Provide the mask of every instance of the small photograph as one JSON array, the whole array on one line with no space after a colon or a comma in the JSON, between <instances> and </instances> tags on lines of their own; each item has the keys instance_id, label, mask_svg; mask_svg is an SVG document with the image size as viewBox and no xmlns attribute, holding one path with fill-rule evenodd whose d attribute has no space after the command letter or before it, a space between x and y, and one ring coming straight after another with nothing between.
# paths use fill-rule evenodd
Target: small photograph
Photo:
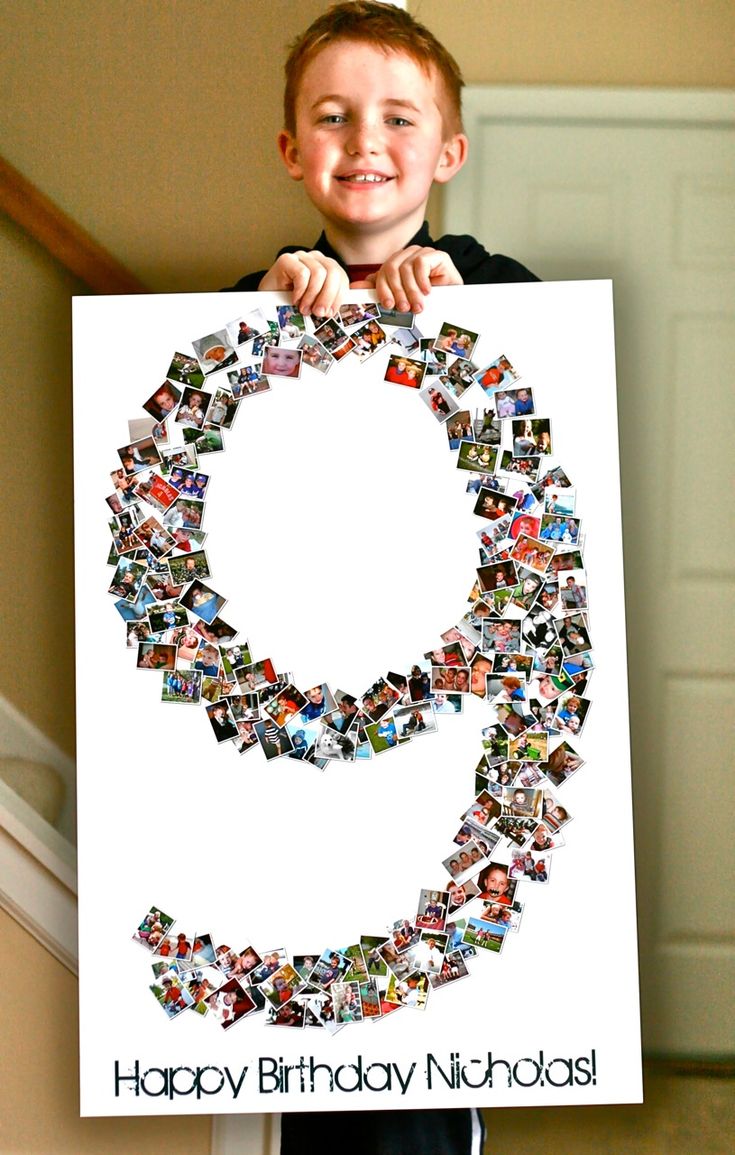
<instances>
[{"instance_id":1,"label":"small photograph","mask_svg":"<svg viewBox=\"0 0 735 1155\"><path fill-rule=\"evenodd\" d=\"M176 488L157 474L153 472L148 479L136 486L136 495L163 513L173 504L179 495Z\"/></svg>"},{"instance_id":2,"label":"small photograph","mask_svg":"<svg viewBox=\"0 0 735 1155\"><path fill-rule=\"evenodd\" d=\"M321 730L321 724L317 721L302 723L300 716L286 725L286 731L293 747L289 757L313 763L315 756L314 752L316 740Z\"/></svg>"},{"instance_id":3,"label":"small photograph","mask_svg":"<svg viewBox=\"0 0 735 1155\"><path fill-rule=\"evenodd\" d=\"M385 331L376 320L369 320L360 328L352 332L351 336L354 342L353 353L362 363L387 344L388 339Z\"/></svg>"},{"instance_id":4,"label":"small photograph","mask_svg":"<svg viewBox=\"0 0 735 1155\"><path fill-rule=\"evenodd\" d=\"M552 452L550 420L541 418L522 418L511 422L513 442L512 454L514 458L524 458L539 455L547 455Z\"/></svg>"},{"instance_id":5,"label":"small photograph","mask_svg":"<svg viewBox=\"0 0 735 1155\"><path fill-rule=\"evenodd\" d=\"M562 734L575 736L582 732L589 710L591 703L588 699L583 698L577 694L571 693L560 698L555 715L555 726Z\"/></svg>"},{"instance_id":6,"label":"small photograph","mask_svg":"<svg viewBox=\"0 0 735 1155\"><path fill-rule=\"evenodd\" d=\"M179 549L183 548L180 543L180 539L176 535L175 530L180 529L199 531L204 515L205 504L203 501L179 496L163 515L163 524L173 536L175 544Z\"/></svg>"},{"instance_id":7,"label":"small photograph","mask_svg":"<svg viewBox=\"0 0 735 1155\"><path fill-rule=\"evenodd\" d=\"M387 1001L395 1005L424 1011L428 999L429 987L429 977L417 971L404 979L398 979L395 975L391 975L385 995Z\"/></svg>"},{"instance_id":8,"label":"small photograph","mask_svg":"<svg viewBox=\"0 0 735 1155\"><path fill-rule=\"evenodd\" d=\"M197 457L195 449L189 446L186 446L162 451L160 469L162 474L165 478L169 478L172 470L177 467L193 469L197 468Z\"/></svg>"},{"instance_id":9,"label":"small photograph","mask_svg":"<svg viewBox=\"0 0 735 1155\"><path fill-rule=\"evenodd\" d=\"M509 744L510 758L515 760L537 762L545 761L548 757L548 733L544 730L528 730L517 738L510 739Z\"/></svg>"},{"instance_id":10,"label":"small photograph","mask_svg":"<svg viewBox=\"0 0 735 1155\"><path fill-rule=\"evenodd\" d=\"M447 884L447 891L449 896L448 905L448 911L450 915L459 909L479 894L479 889L474 881L470 879L461 884L451 879ZM447 924L448 931L450 924Z\"/></svg>"},{"instance_id":11,"label":"small photograph","mask_svg":"<svg viewBox=\"0 0 735 1155\"><path fill-rule=\"evenodd\" d=\"M307 698L290 683L287 687L281 691L263 707L263 714L268 716L279 728L283 726L306 705Z\"/></svg>"},{"instance_id":12,"label":"small photograph","mask_svg":"<svg viewBox=\"0 0 735 1155\"><path fill-rule=\"evenodd\" d=\"M495 828L502 836L517 847L522 847L530 838L537 824L536 819L506 815L498 819Z\"/></svg>"},{"instance_id":13,"label":"small photograph","mask_svg":"<svg viewBox=\"0 0 735 1155\"><path fill-rule=\"evenodd\" d=\"M390 709L397 703L399 697L398 692L382 677L376 680L365 692L360 700L358 698L358 707L373 721L377 721Z\"/></svg>"},{"instance_id":14,"label":"small photograph","mask_svg":"<svg viewBox=\"0 0 735 1155\"><path fill-rule=\"evenodd\" d=\"M475 379L488 394L501 387L509 388L519 377L506 356L502 355L475 374Z\"/></svg>"},{"instance_id":15,"label":"small photograph","mask_svg":"<svg viewBox=\"0 0 735 1155\"><path fill-rule=\"evenodd\" d=\"M238 734L237 726L232 717L228 704L225 700L221 700L205 707L216 741L220 743L235 739Z\"/></svg>"},{"instance_id":16,"label":"small photograph","mask_svg":"<svg viewBox=\"0 0 735 1155\"><path fill-rule=\"evenodd\" d=\"M302 364L314 370L323 374L327 373L334 363L334 359L322 344L310 335L305 335L301 340L298 347L302 354Z\"/></svg>"},{"instance_id":17,"label":"small photograph","mask_svg":"<svg viewBox=\"0 0 735 1155\"><path fill-rule=\"evenodd\" d=\"M552 486L545 488L542 483L542 490L544 509L545 514L563 517L574 516L576 503L576 489L571 487L564 488Z\"/></svg>"},{"instance_id":18,"label":"small photograph","mask_svg":"<svg viewBox=\"0 0 735 1155\"><path fill-rule=\"evenodd\" d=\"M496 953L501 953L508 927L498 923L490 922L480 918L473 917L468 919L467 926L463 935L463 942L475 948L486 950Z\"/></svg>"},{"instance_id":19,"label":"small photograph","mask_svg":"<svg viewBox=\"0 0 735 1155\"><path fill-rule=\"evenodd\" d=\"M302 349L285 346L269 345L265 347L261 373L268 377L300 378L303 355Z\"/></svg>"},{"instance_id":20,"label":"small photograph","mask_svg":"<svg viewBox=\"0 0 735 1155\"><path fill-rule=\"evenodd\" d=\"M346 733L356 727L360 714L356 698L352 695L337 689L334 696L337 708L322 716L324 724L341 733Z\"/></svg>"},{"instance_id":21,"label":"small photograph","mask_svg":"<svg viewBox=\"0 0 735 1155\"><path fill-rule=\"evenodd\" d=\"M554 674L540 673L537 677L533 678L529 684L528 699L532 702L537 702L543 707L555 701L563 692L572 688L572 679L565 673Z\"/></svg>"},{"instance_id":22,"label":"small photograph","mask_svg":"<svg viewBox=\"0 0 735 1155\"><path fill-rule=\"evenodd\" d=\"M359 303L354 302L345 304L337 311L340 322L345 329L365 324L368 320L378 320L383 312L375 302L367 302ZM391 322L399 325L402 322Z\"/></svg>"},{"instance_id":23,"label":"small photograph","mask_svg":"<svg viewBox=\"0 0 735 1155\"><path fill-rule=\"evenodd\" d=\"M135 603L140 591L147 569L146 565L136 562L128 557L121 557L118 562L108 592L131 603Z\"/></svg>"},{"instance_id":24,"label":"small photograph","mask_svg":"<svg viewBox=\"0 0 735 1155\"><path fill-rule=\"evenodd\" d=\"M490 726L482 729L482 744L487 765L491 766L507 759L508 743L508 735L496 726Z\"/></svg>"},{"instance_id":25,"label":"small photograph","mask_svg":"<svg viewBox=\"0 0 735 1155\"><path fill-rule=\"evenodd\" d=\"M553 752L546 763L541 766L549 781L555 786L559 787L579 769L584 765L584 761L565 740Z\"/></svg>"},{"instance_id":26,"label":"small photograph","mask_svg":"<svg viewBox=\"0 0 735 1155\"><path fill-rule=\"evenodd\" d=\"M266 759L272 760L291 753L293 749L293 745L286 729L280 729L271 721L254 722L255 731Z\"/></svg>"},{"instance_id":27,"label":"small photograph","mask_svg":"<svg viewBox=\"0 0 735 1155\"><path fill-rule=\"evenodd\" d=\"M315 329L314 336L327 350L335 360L340 360L354 348L354 342L336 320L330 318Z\"/></svg>"},{"instance_id":28,"label":"small photograph","mask_svg":"<svg viewBox=\"0 0 735 1155\"><path fill-rule=\"evenodd\" d=\"M537 825L527 849L532 853L547 853L564 846L565 842L564 836L559 832L558 825L553 831L545 820Z\"/></svg>"},{"instance_id":29,"label":"small photograph","mask_svg":"<svg viewBox=\"0 0 735 1155\"><path fill-rule=\"evenodd\" d=\"M460 950L453 950L443 959L439 974L429 974L429 981L433 991L460 979L468 976L469 972L464 958Z\"/></svg>"},{"instance_id":30,"label":"small photograph","mask_svg":"<svg viewBox=\"0 0 735 1155\"><path fill-rule=\"evenodd\" d=\"M545 790L543 800L543 822L552 834L558 831L572 819L572 816L567 809L559 804L551 791Z\"/></svg>"},{"instance_id":31,"label":"small photograph","mask_svg":"<svg viewBox=\"0 0 735 1155\"><path fill-rule=\"evenodd\" d=\"M276 307L278 330L285 340L298 340L305 332L306 327L304 316L292 305L280 305Z\"/></svg>"},{"instance_id":32,"label":"small photograph","mask_svg":"<svg viewBox=\"0 0 735 1155\"><path fill-rule=\"evenodd\" d=\"M242 754L258 746L258 740L255 728L254 723L240 718L236 723L237 729L237 736L234 741L234 745L238 753Z\"/></svg>"},{"instance_id":33,"label":"small photograph","mask_svg":"<svg viewBox=\"0 0 735 1155\"><path fill-rule=\"evenodd\" d=\"M329 989L336 982L342 982L348 975L351 969L351 960L339 950L326 949L321 955L309 977L310 984L318 986L324 989Z\"/></svg>"},{"instance_id":34,"label":"small photograph","mask_svg":"<svg viewBox=\"0 0 735 1155\"><path fill-rule=\"evenodd\" d=\"M347 734L343 734L333 730L323 724L319 724L313 747L313 758L318 759L328 759L340 761L354 761L356 756L356 745L351 736Z\"/></svg>"},{"instance_id":35,"label":"small photograph","mask_svg":"<svg viewBox=\"0 0 735 1155\"><path fill-rule=\"evenodd\" d=\"M524 533L520 533L511 551L511 558L521 565L540 573L545 573L553 555L554 547L550 544L529 536Z\"/></svg>"},{"instance_id":36,"label":"small photograph","mask_svg":"<svg viewBox=\"0 0 735 1155\"><path fill-rule=\"evenodd\" d=\"M208 1012L221 1027L226 1030L251 1013L256 1010L256 1004L252 996L240 983L235 977L228 980L216 991L206 997L205 1002Z\"/></svg>"},{"instance_id":37,"label":"small photograph","mask_svg":"<svg viewBox=\"0 0 735 1155\"><path fill-rule=\"evenodd\" d=\"M165 670L169 671L174 670L176 658L176 645L140 643L138 647L138 653L136 663L137 669Z\"/></svg>"},{"instance_id":38,"label":"small photograph","mask_svg":"<svg viewBox=\"0 0 735 1155\"><path fill-rule=\"evenodd\" d=\"M404 979L413 971L408 951L399 951L393 942L389 941L377 949L382 963L386 969L386 973L400 979Z\"/></svg>"},{"instance_id":39,"label":"small photograph","mask_svg":"<svg viewBox=\"0 0 735 1155\"><path fill-rule=\"evenodd\" d=\"M572 517L565 517L546 513L541 518L541 530L539 535L542 540L569 545L578 544L580 532L580 520Z\"/></svg>"},{"instance_id":40,"label":"small photograph","mask_svg":"<svg viewBox=\"0 0 735 1155\"><path fill-rule=\"evenodd\" d=\"M150 989L166 1013L168 1018L174 1018L181 1012L194 1005L194 1000L191 994L183 985L177 969L169 969L151 985Z\"/></svg>"},{"instance_id":41,"label":"small photograph","mask_svg":"<svg viewBox=\"0 0 735 1155\"><path fill-rule=\"evenodd\" d=\"M200 365L205 376L237 363L238 355L225 328L209 335L193 341L192 345Z\"/></svg>"},{"instance_id":42,"label":"small photograph","mask_svg":"<svg viewBox=\"0 0 735 1155\"><path fill-rule=\"evenodd\" d=\"M398 330L407 330L411 331L414 327L415 317L414 313L407 311L402 311L395 309L389 309L379 306L379 318L382 324L394 327ZM420 335L416 330L418 339Z\"/></svg>"},{"instance_id":43,"label":"small photograph","mask_svg":"<svg viewBox=\"0 0 735 1155\"><path fill-rule=\"evenodd\" d=\"M335 1022L339 1024L347 1024L363 1022L363 1012L360 991L360 985L358 981L336 982L330 987L330 992L333 1002Z\"/></svg>"},{"instance_id":44,"label":"small photograph","mask_svg":"<svg viewBox=\"0 0 735 1155\"><path fill-rule=\"evenodd\" d=\"M211 394L201 390L190 388L186 388L183 393L180 405L174 420L185 428L199 430L203 428L207 411L211 400Z\"/></svg>"},{"instance_id":45,"label":"small photograph","mask_svg":"<svg viewBox=\"0 0 735 1155\"><path fill-rule=\"evenodd\" d=\"M247 642L243 642L235 645L219 647L225 671L230 674L252 661L249 646Z\"/></svg>"},{"instance_id":46,"label":"small photograph","mask_svg":"<svg viewBox=\"0 0 735 1155\"><path fill-rule=\"evenodd\" d=\"M185 443L193 445L199 454L222 452L224 448L224 436L221 428L205 421L201 431L194 428L184 428L183 435Z\"/></svg>"},{"instance_id":47,"label":"small photograph","mask_svg":"<svg viewBox=\"0 0 735 1155\"><path fill-rule=\"evenodd\" d=\"M453 881L461 881L466 874L482 861L483 855L478 845L474 840L470 839L463 847L462 851L456 851L448 856L442 863Z\"/></svg>"},{"instance_id":48,"label":"small photograph","mask_svg":"<svg viewBox=\"0 0 735 1155\"><path fill-rule=\"evenodd\" d=\"M208 996L216 991L221 987L223 980L222 974L215 966L209 966L186 971L182 978L183 984L193 998L196 1010L201 1014L206 1014L208 1010L205 1001Z\"/></svg>"},{"instance_id":49,"label":"small photograph","mask_svg":"<svg viewBox=\"0 0 735 1155\"><path fill-rule=\"evenodd\" d=\"M199 550L183 555L173 556L167 559L171 580L176 584L182 586L196 579L201 580L210 577L210 571L207 556L204 550Z\"/></svg>"},{"instance_id":50,"label":"small photograph","mask_svg":"<svg viewBox=\"0 0 735 1155\"><path fill-rule=\"evenodd\" d=\"M421 932L409 920L405 919L395 921L390 930L391 942L399 952L405 951L408 947L418 942L420 938Z\"/></svg>"},{"instance_id":51,"label":"small photograph","mask_svg":"<svg viewBox=\"0 0 735 1155\"><path fill-rule=\"evenodd\" d=\"M504 588L513 590L516 586L518 579L517 569L512 560L507 560L479 567L477 571L480 590L483 595L494 590Z\"/></svg>"},{"instance_id":52,"label":"small photograph","mask_svg":"<svg viewBox=\"0 0 735 1155\"><path fill-rule=\"evenodd\" d=\"M443 384L436 380L420 388L419 395L438 421L443 422L459 410L459 404Z\"/></svg>"},{"instance_id":53,"label":"small photograph","mask_svg":"<svg viewBox=\"0 0 735 1155\"><path fill-rule=\"evenodd\" d=\"M447 353L467 360L471 358L479 338L479 334L453 324L446 322L441 325L438 336L433 343L433 348L438 351Z\"/></svg>"},{"instance_id":54,"label":"small photograph","mask_svg":"<svg viewBox=\"0 0 735 1155\"><path fill-rule=\"evenodd\" d=\"M186 962L191 959L192 945L183 931L175 935L168 935L164 937L158 945L155 952L156 955L173 960Z\"/></svg>"},{"instance_id":55,"label":"small photograph","mask_svg":"<svg viewBox=\"0 0 735 1155\"><path fill-rule=\"evenodd\" d=\"M406 955L411 963L411 969L420 971L424 973L439 973L445 954L448 938L448 934L436 934L432 932L423 932L419 942L406 951Z\"/></svg>"},{"instance_id":56,"label":"small photograph","mask_svg":"<svg viewBox=\"0 0 735 1155\"><path fill-rule=\"evenodd\" d=\"M537 501L544 502L545 491L553 488L557 490L572 488L572 482L561 467L556 467L555 469L548 471L534 487L532 491L533 495ZM568 512L574 512L574 509Z\"/></svg>"},{"instance_id":57,"label":"small photograph","mask_svg":"<svg viewBox=\"0 0 735 1155\"><path fill-rule=\"evenodd\" d=\"M471 665L471 678L470 685L471 693L483 699L487 697L488 685L488 677L491 673L492 665L491 661L483 655L477 655Z\"/></svg>"},{"instance_id":58,"label":"small photograph","mask_svg":"<svg viewBox=\"0 0 735 1155\"><path fill-rule=\"evenodd\" d=\"M524 818L530 818L538 820L542 817L542 790L525 788L514 786L514 787L503 787L501 800L504 814Z\"/></svg>"},{"instance_id":59,"label":"small photograph","mask_svg":"<svg viewBox=\"0 0 735 1155\"><path fill-rule=\"evenodd\" d=\"M163 673L161 701L165 703L197 704L201 698L202 680L203 674L198 671L184 671L174 670Z\"/></svg>"},{"instance_id":60,"label":"small photograph","mask_svg":"<svg viewBox=\"0 0 735 1155\"><path fill-rule=\"evenodd\" d=\"M286 1003L303 988L306 980L287 962L260 985L260 990L271 1005L277 1007Z\"/></svg>"},{"instance_id":61,"label":"small photograph","mask_svg":"<svg viewBox=\"0 0 735 1155\"><path fill-rule=\"evenodd\" d=\"M174 918L162 912L157 908L152 906L138 926L132 937L133 941L138 942L153 952L174 924Z\"/></svg>"},{"instance_id":62,"label":"small photograph","mask_svg":"<svg viewBox=\"0 0 735 1155\"><path fill-rule=\"evenodd\" d=\"M497 449L473 441L463 440L459 446L459 453L457 461L457 468L474 472L483 471L492 471L495 467L497 456ZM513 507L509 502L508 511Z\"/></svg>"},{"instance_id":63,"label":"small photograph","mask_svg":"<svg viewBox=\"0 0 735 1155\"><path fill-rule=\"evenodd\" d=\"M237 400L259 393L268 392L271 387L267 378L261 375L260 365L243 365L226 375L231 394Z\"/></svg>"},{"instance_id":64,"label":"small photograph","mask_svg":"<svg viewBox=\"0 0 735 1155\"><path fill-rule=\"evenodd\" d=\"M532 389L524 388L516 390L505 390L499 389L493 397L496 407L497 417L502 419L532 415L535 411Z\"/></svg>"},{"instance_id":65,"label":"small photograph","mask_svg":"<svg viewBox=\"0 0 735 1155\"><path fill-rule=\"evenodd\" d=\"M474 375L478 368L472 361L460 357L447 366L445 373L440 375L440 379L445 386L456 398L460 398L465 391L474 383Z\"/></svg>"},{"instance_id":66,"label":"small photograph","mask_svg":"<svg viewBox=\"0 0 735 1155\"><path fill-rule=\"evenodd\" d=\"M504 905L511 905L514 899L516 887L516 883L509 878L508 865L498 862L490 862L479 874L477 880L480 898Z\"/></svg>"},{"instance_id":67,"label":"small photograph","mask_svg":"<svg viewBox=\"0 0 735 1155\"><path fill-rule=\"evenodd\" d=\"M151 516L137 526L135 533L142 547L150 552L157 561L170 552L176 544L173 537L160 523L155 517Z\"/></svg>"},{"instance_id":68,"label":"small photograph","mask_svg":"<svg viewBox=\"0 0 735 1155\"><path fill-rule=\"evenodd\" d=\"M259 309L253 309L237 319L227 324L226 329L229 344L233 347L240 346L248 343L257 337L269 333L269 325L263 312Z\"/></svg>"},{"instance_id":69,"label":"small photograph","mask_svg":"<svg viewBox=\"0 0 735 1155\"><path fill-rule=\"evenodd\" d=\"M162 422L174 411L180 400L182 395L181 391L169 381L164 381L143 405L144 409L151 415L156 422Z\"/></svg>"},{"instance_id":70,"label":"small photograph","mask_svg":"<svg viewBox=\"0 0 735 1155\"><path fill-rule=\"evenodd\" d=\"M502 439L502 423L497 417L494 409L490 408L476 409L473 421L473 427L475 434L475 440L481 444L499 447Z\"/></svg>"},{"instance_id":71,"label":"small photograph","mask_svg":"<svg viewBox=\"0 0 735 1155\"><path fill-rule=\"evenodd\" d=\"M393 355L389 357L384 379L388 382L413 388L420 389L426 372L426 365L418 360L414 360L402 355Z\"/></svg>"},{"instance_id":72,"label":"small photograph","mask_svg":"<svg viewBox=\"0 0 735 1155\"><path fill-rule=\"evenodd\" d=\"M207 420L211 425L227 429L231 429L240 402L226 389L218 388L215 392L207 416Z\"/></svg>"},{"instance_id":73,"label":"small photograph","mask_svg":"<svg viewBox=\"0 0 735 1155\"><path fill-rule=\"evenodd\" d=\"M414 925L418 928L439 931L444 930L447 916L448 894L447 890L421 890L417 914Z\"/></svg>"},{"instance_id":74,"label":"small photograph","mask_svg":"<svg viewBox=\"0 0 735 1155\"><path fill-rule=\"evenodd\" d=\"M225 604L225 598L199 580L193 580L180 599L182 605L207 623L211 623L219 613Z\"/></svg>"},{"instance_id":75,"label":"small photograph","mask_svg":"<svg viewBox=\"0 0 735 1155\"><path fill-rule=\"evenodd\" d=\"M304 704L300 709L301 722L308 722L324 716L336 708L336 703L329 687L325 682L305 691L305 699Z\"/></svg>"},{"instance_id":76,"label":"small photograph","mask_svg":"<svg viewBox=\"0 0 735 1155\"><path fill-rule=\"evenodd\" d=\"M512 860L510 869L517 872L517 878L523 877L527 881L547 883L549 879L551 857L548 853L535 851L528 849L524 851L512 851ZM523 875L519 874L522 865Z\"/></svg>"},{"instance_id":77,"label":"small photograph","mask_svg":"<svg viewBox=\"0 0 735 1155\"><path fill-rule=\"evenodd\" d=\"M388 715L377 722L368 724L365 729L368 740L374 753L379 754L387 750L395 748L399 743L398 733L395 720L392 715Z\"/></svg>"},{"instance_id":78,"label":"small photograph","mask_svg":"<svg viewBox=\"0 0 735 1155\"><path fill-rule=\"evenodd\" d=\"M502 454L498 470L511 475L519 475L531 481L535 480L538 474L541 459L539 456L519 457L514 457L510 450L504 450Z\"/></svg>"},{"instance_id":79,"label":"small photograph","mask_svg":"<svg viewBox=\"0 0 735 1155\"><path fill-rule=\"evenodd\" d=\"M419 345L418 355L426 367L426 371L428 375L437 376L446 372L448 360L448 356L446 351L435 349L434 338L420 338Z\"/></svg>"},{"instance_id":80,"label":"small photograph","mask_svg":"<svg viewBox=\"0 0 735 1155\"><path fill-rule=\"evenodd\" d=\"M473 511L476 515L492 521L501 519L514 512L516 505L515 497L481 486Z\"/></svg>"},{"instance_id":81,"label":"small photograph","mask_svg":"<svg viewBox=\"0 0 735 1155\"><path fill-rule=\"evenodd\" d=\"M582 554L579 550L569 550L558 547L552 560L550 569L552 574L557 575L577 570L584 572L584 562Z\"/></svg>"},{"instance_id":82,"label":"small photograph","mask_svg":"<svg viewBox=\"0 0 735 1155\"><path fill-rule=\"evenodd\" d=\"M425 703L419 703L404 707L396 708L393 715L396 729L400 738L411 738L424 734L436 732L436 722L431 702Z\"/></svg>"},{"instance_id":83,"label":"small photograph","mask_svg":"<svg viewBox=\"0 0 735 1155\"><path fill-rule=\"evenodd\" d=\"M382 1016L380 992L376 983L373 979L359 982L359 995L362 1005L362 1011L364 1019L376 1019Z\"/></svg>"},{"instance_id":84,"label":"small photograph","mask_svg":"<svg viewBox=\"0 0 735 1155\"><path fill-rule=\"evenodd\" d=\"M575 613L555 622L559 641L562 647L565 658L580 654L589 652L592 646L588 628L587 615L583 613Z\"/></svg>"},{"instance_id":85,"label":"small photograph","mask_svg":"<svg viewBox=\"0 0 735 1155\"><path fill-rule=\"evenodd\" d=\"M420 352L422 336L420 331L414 324L397 328L392 335L392 343L401 347L407 355L414 355ZM388 320L381 309L381 322L384 324L389 324ZM407 318L410 314L401 314ZM412 313L410 318L414 319Z\"/></svg>"},{"instance_id":86,"label":"small photograph","mask_svg":"<svg viewBox=\"0 0 735 1155\"><path fill-rule=\"evenodd\" d=\"M160 463L160 455L153 437L145 437L117 450L125 475L130 476L148 468L156 466Z\"/></svg>"},{"instance_id":87,"label":"small photograph","mask_svg":"<svg viewBox=\"0 0 735 1155\"><path fill-rule=\"evenodd\" d=\"M566 610L587 609L587 603L586 575L584 570L579 570L568 573L559 573L557 577L559 591L562 607Z\"/></svg>"},{"instance_id":88,"label":"small photograph","mask_svg":"<svg viewBox=\"0 0 735 1155\"><path fill-rule=\"evenodd\" d=\"M254 693L276 682L277 678L271 659L265 659L240 667L235 671L237 679L244 693Z\"/></svg>"},{"instance_id":89,"label":"small photograph","mask_svg":"<svg viewBox=\"0 0 735 1155\"><path fill-rule=\"evenodd\" d=\"M384 945L386 941L385 936L361 936L360 945L367 975L384 977L387 973L387 968L385 963L379 953L379 948Z\"/></svg>"},{"instance_id":90,"label":"small photograph","mask_svg":"<svg viewBox=\"0 0 735 1155\"><path fill-rule=\"evenodd\" d=\"M203 374L198 362L189 355L175 352L166 375L170 379L186 385L197 386L203 383Z\"/></svg>"},{"instance_id":91,"label":"small photograph","mask_svg":"<svg viewBox=\"0 0 735 1155\"><path fill-rule=\"evenodd\" d=\"M261 964L255 969L251 970L249 976L249 980L252 986L258 986L273 976L279 969L279 968L287 963L287 958L285 948L278 948L263 953Z\"/></svg>"},{"instance_id":92,"label":"small photograph","mask_svg":"<svg viewBox=\"0 0 735 1155\"><path fill-rule=\"evenodd\" d=\"M459 449L463 441L474 441L474 432L470 412L467 410L461 410L453 416L451 420L446 423L445 427L448 438L450 450L454 451Z\"/></svg>"}]
</instances>

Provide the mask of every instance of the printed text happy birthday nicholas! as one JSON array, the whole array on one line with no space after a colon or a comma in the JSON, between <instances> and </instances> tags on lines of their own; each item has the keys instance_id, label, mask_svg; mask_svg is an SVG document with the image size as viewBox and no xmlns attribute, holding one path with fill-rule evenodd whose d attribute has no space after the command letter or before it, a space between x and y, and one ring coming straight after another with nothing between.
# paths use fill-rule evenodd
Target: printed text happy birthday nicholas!
<instances>
[{"instance_id":1,"label":"printed text happy birthday nicholas!","mask_svg":"<svg viewBox=\"0 0 735 1155\"><path fill-rule=\"evenodd\" d=\"M455 1050L440 1058L427 1053L425 1066L419 1070L419 1063L372 1062L366 1064L361 1055L353 1062L334 1065L301 1056L298 1062L287 1063L280 1057L261 1056L255 1065L236 1067L210 1065L166 1067L150 1066L143 1069L138 1059L124 1071L116 1059L114 1073L115 1098L127 1093L171 1100L192 1095L199 1099L225 1093L235 1100L243 1093L294 1095L321 1093L387 1092L405 1095L423 1084L429 1090L524 1089L547 1085L556 1088L593 1086L597 1081L596 1051L592 1049L587 1055L548 1058L542 1049L533 1056L511 1060L488 1053L481 1058L465 1059Z\"/></svg>"}]
</instances>

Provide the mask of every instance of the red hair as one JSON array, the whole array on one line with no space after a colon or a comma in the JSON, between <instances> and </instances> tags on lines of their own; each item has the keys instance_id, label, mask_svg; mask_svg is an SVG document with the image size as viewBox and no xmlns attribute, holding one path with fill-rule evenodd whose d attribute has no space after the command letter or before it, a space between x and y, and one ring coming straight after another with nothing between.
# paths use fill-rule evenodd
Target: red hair
<instances>
[{"instance_id":1,"label":"red hair","mask_svg":"<svg viewBox=\"0 0 735 1155\"><path fill-rule=\"evenodd\" d=\"M406 12L392 4L369 0L347 0L334 5L314 21L293 43L285 65L284 126L288 132L294 133L296 126L296 100L301 79L308 64L328 45L341 41L363 42L379 48L386 53L395 52L408 56L429 75L437 75L443 96L441 108L446 136L462 131L461 91L464 84L459 67L451 55L428 29Z\"/></svg>"}]
</instances>

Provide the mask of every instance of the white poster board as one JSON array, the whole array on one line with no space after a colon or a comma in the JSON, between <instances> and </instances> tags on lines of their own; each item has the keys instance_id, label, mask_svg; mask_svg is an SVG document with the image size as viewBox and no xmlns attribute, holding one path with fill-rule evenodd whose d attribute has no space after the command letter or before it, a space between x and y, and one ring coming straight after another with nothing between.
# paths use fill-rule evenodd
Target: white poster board
<instances>
[{"instance_id":1,"label":"white poster board","mask_svg":"<svg viewBox=\"0 0 735 1155\"><path fill-rule=\"evenodd\" d=\"M272 375L258 384L261 353L238 323L256 308L275 321L278 294L232 294L76 299L74 309L81 1065L82 1115L113 1115L634 1102L642 1098L612 297L608 281L436 289L415 324L426 338L443 334L444 358L398 345L396 325L364 331L379 347L363 361L351 350L324 374L302 362L299 377ZM321 704L298 693L321 684L372 712L372 747L309 718ZM176 369L169 378L168 442L151 442L144 402L160 393L176 351L195 364L194 347L209 367L233 361L187 386ZM176 631L184 619L223 643L228 712L210 723L200 692L214 696L212 653ZM433 680L434 705L391 703L394 729L378 714L392 698L388 673L408 675L415 664ZM149 462L188 442L211 448L224 428L202 428L212 416L224 425L225 452L201 452L186 476ZM474 626L491 696L513 697L505 710L461 689ZM479 565L480 532L485 532L484 611L463 625L467 645L440 637L474 608L468 599ZM289 725L329 757L320 764L281 754L284 717L297 706ZM467 906L448 909L448 868L483 888ZM384 380L390 356L397 381L408 380L397 358L429 361L422 390ZM169 576L132 551L144 522ZM479 335L471 356L478 379L463 393L462 334ZM207 540L171 549L170 533L200 519ZM265 659L292 684L275 706ZM413 925L385 954L374 953L402 919ZM217 969L208 962L208 941L233 949ZM141 611L148 627L126 645L127 621ZM450 447L444 405L465 425ZM136 612L128 601L150 581L149 606ZM525 855L540 823L552 845ZM562 468L536 502L533 479ZM257 707L265 720L252 750L249 720ZM444 646L444 663L431 670L423 655ZM166 601L178 578L185 612ZM512 524L516 512L539 518L534 546L532 523ZM298 348L302 334L283 331L282 348ZM573 680L587 663L594 667L580 693ZM212 409L224 389L240 404ZM206 1016L195 1009L202 992L213 992ZM512 537L497 529L510 505ZM497 426L482 414L512 412ZM468 493L483 472L485 493Z\"/></svg>"}]
</instances>

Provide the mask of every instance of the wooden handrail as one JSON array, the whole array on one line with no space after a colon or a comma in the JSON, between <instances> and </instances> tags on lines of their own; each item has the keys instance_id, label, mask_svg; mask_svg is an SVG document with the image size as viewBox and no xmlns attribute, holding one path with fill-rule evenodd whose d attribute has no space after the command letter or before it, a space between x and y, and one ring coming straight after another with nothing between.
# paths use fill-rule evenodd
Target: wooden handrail
<instances>
[{"instance_id":1,"label":"wooden handrail","mask_svg":"<svg viewBox=\"0 0 735 1155\"><path fill-rule=\"evenodd\" d=\"M132 294L149 292L148 288L82 228L8 162L0 157L0 209L29 234L73 274L96 292L102 294Z\"/></svg>"}]
</instances>

